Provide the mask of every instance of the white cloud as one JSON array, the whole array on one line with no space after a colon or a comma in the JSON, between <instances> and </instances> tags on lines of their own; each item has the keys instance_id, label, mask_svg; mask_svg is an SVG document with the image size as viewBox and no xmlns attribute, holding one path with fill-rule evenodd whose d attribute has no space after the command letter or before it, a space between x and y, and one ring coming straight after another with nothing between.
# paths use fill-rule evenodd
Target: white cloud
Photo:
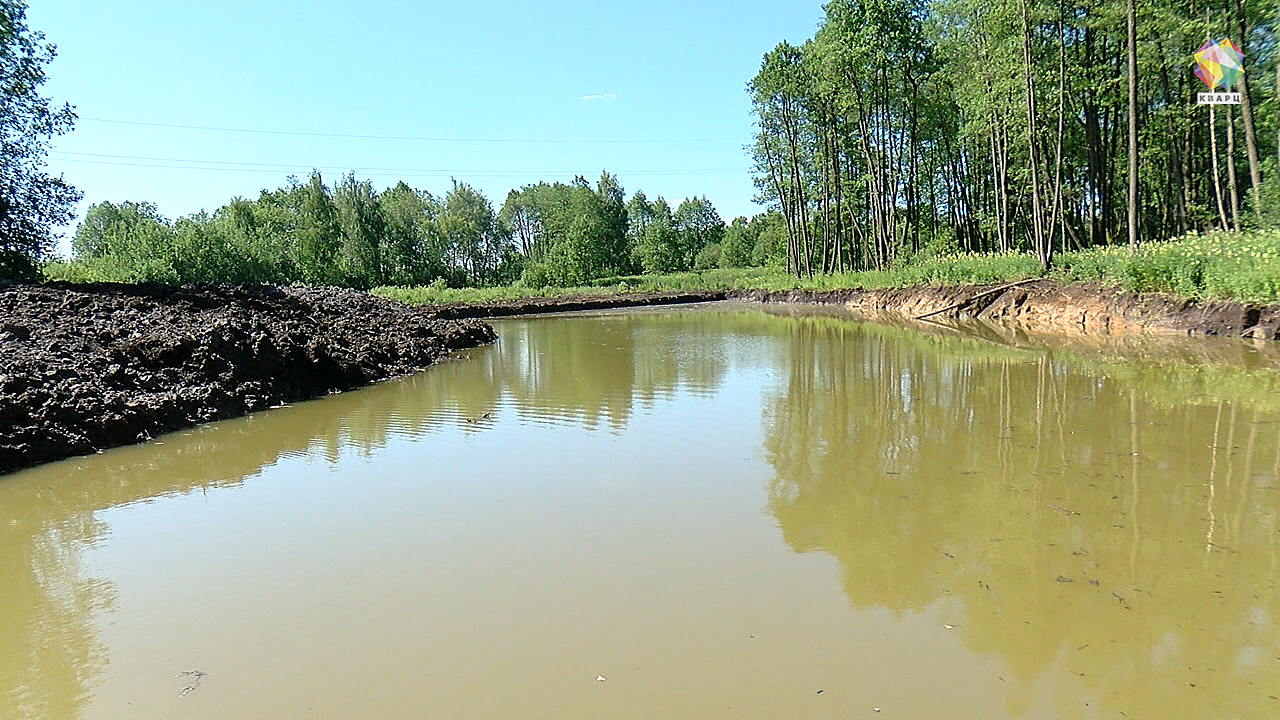
<instances>
[{"instance_id":1,"label":"white cloud","mask_svg":"<svg viewBox=\"0 0 1280 720\"><path fill-rule=\"evenodd\" d=\"M617 95L613 93L594 93L581 96L582 101L613 100L619 99Z\"/></svg>"}]
</instances>

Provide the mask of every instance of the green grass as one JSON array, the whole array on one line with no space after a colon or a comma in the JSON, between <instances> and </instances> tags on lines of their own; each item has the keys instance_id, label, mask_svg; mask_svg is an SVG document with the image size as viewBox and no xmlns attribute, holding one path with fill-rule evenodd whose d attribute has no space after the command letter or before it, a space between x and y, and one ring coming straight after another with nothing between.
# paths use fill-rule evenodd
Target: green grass
<instances>
[{"instance_id":1,"label":"green grass","mask_svg":"<svg viewBox=\"0 0 1280 720\"><path fill-rule=\"evenodd\" d=\"M1112 246L1057 254L1049 277L1065 282L1091 280L1137 292L1161 292L1196 300L1206 299L1264 303L1280 303L1280 230L1264 230L1241 233L1190 234L1170 241L1146 243L1132 257L1125 246ZM1030 253L948 255L916 261L882 271L867 271L798 279L777 268L722 269L665 275L645 275L605 278L585 287L537 289L518 287L448 289L443 287L377 288L374 293L414 304L456 302L478 303L536 297L654 291L758 289L776 291L796 289L820 290L889 288L931 284L948 285L1009 282L1043 275L1037 261Z\"/></svg>"}]
</instances>

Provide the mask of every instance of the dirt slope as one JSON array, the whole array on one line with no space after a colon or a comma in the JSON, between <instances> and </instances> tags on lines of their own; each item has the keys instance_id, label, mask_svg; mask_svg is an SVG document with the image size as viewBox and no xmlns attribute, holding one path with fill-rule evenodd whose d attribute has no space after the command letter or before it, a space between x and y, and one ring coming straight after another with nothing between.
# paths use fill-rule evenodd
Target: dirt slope
<instances>
[{"instance_id":1,"label":"dirt slope","mask_svg":"<svg viewBox=\"0 0 1280 720\"><path fill-rule=\"evenodd\" d=\"M475 320L443 320L423 311L355 291L238 286L78 285L0 286L0 472L138 441L180 428L349 388L421 369L441 359L449 350L485 344L496 338L491 328Z\"/></svg>"}]
</instances>

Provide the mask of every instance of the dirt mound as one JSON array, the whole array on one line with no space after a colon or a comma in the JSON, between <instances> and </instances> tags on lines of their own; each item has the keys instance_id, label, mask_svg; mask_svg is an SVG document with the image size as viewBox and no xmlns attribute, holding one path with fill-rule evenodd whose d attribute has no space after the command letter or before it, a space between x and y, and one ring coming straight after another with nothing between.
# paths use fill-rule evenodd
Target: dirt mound
<instances>
[{"instance_id":1,"label":"dirt mound","mask_svg":"<svg viewBox=\"0 0 1280 720\"><path fill-rule=\"evenodd\" d=\"M178 288L159 285L71 284L0 286L0 472L143 440L165 432L362 385L418 370L440 360L449 350L482 345L496 338L491 328L477 321L446 320L395 302L348 290L209 285Z\"/></svg>"},{"instance_id":2,"label":"dirt mound","mask_svg":"<svg viewBox=\"0 0 1280 720\"><path fill-rule=\"evenodd\" d=\"M1233 336L1272 340L1280 339L1280 307L1230 302L1197 302L1163 295L1131 293L1094 283L1061 283L1049 280L1037 280L1018 285L926 286L891 289L781 292L747 291L730 294L736 299L764 302L839 304L858 311L877 313L887 312L911 318L928 315L938 319L974 319L1007 323L1044 332L1117 334L1130 333L1170 333Z\"/></svg>"}]
</instances>

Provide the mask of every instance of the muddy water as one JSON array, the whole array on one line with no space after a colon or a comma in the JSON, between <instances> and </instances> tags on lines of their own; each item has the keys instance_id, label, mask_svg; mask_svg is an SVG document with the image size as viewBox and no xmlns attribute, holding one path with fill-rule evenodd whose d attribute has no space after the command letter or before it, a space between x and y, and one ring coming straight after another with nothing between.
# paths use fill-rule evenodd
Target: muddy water
<instances>
[{"instance_id":1,"label":"muddy water","mask_svg":"<svg viewBox=\"0 0 1280 720\"><path fill-rule=\"evenodd\" d=\"M499 343L410 378L0 478L0 718L941 718L1266 718L1280 716L1280 374L1263 355L1237 343L1210 344L1211 352L1144 352L1148 359L1104 361L1098 353L1009 348L988 340L933 335L830 317L716 307L503 321Z\"/></svg>"}]
</instances>

